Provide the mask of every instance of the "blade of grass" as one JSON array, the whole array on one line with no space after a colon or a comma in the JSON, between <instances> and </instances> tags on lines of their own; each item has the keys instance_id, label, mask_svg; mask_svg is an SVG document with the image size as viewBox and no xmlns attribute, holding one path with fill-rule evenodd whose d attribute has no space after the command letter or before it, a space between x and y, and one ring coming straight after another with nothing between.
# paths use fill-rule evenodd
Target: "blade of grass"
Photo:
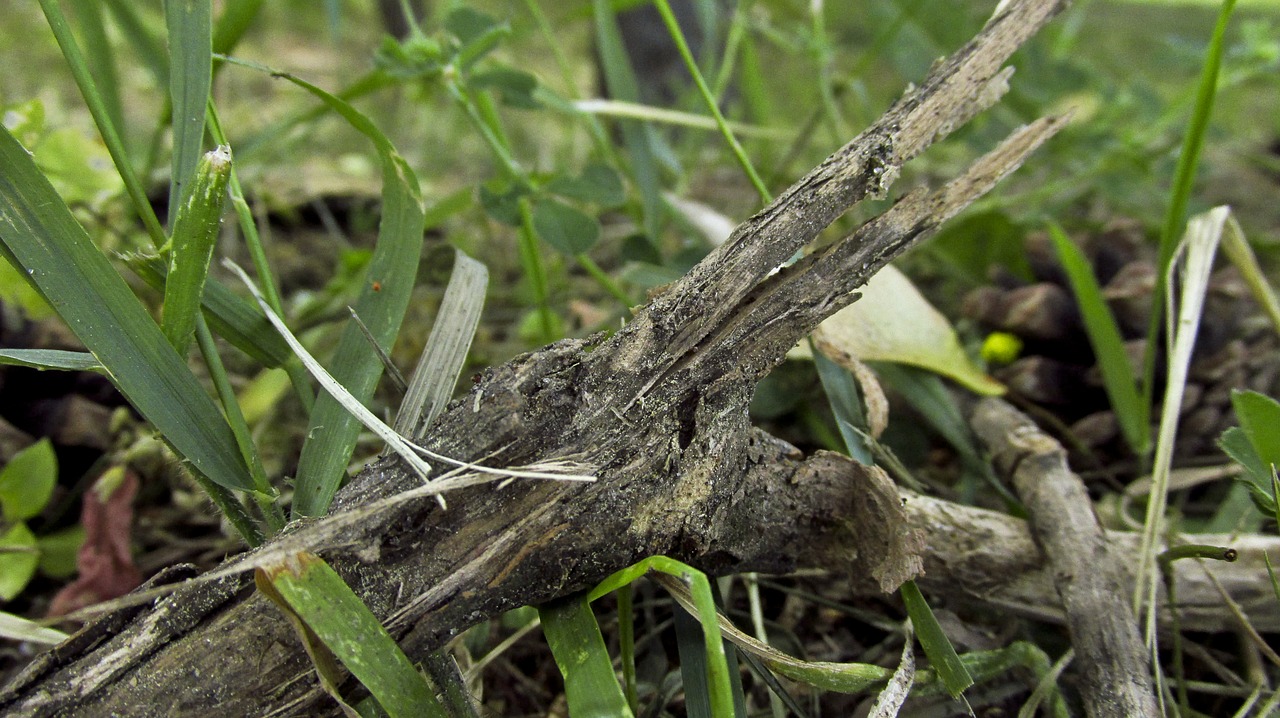
<instances>
[{"instance_id":1,"label":"blade of grass","mask_svg":"<svg viewBox=\"0 0 1280 718\"><path fill-rule=\"evenodd\" d=\"M821 689L856 694L882 686L894 675L890 669L871 664L804 661L787 655L757 640L736 628L730 620L722 615L716 617L722 634L746 654L752 655L771 670L791 680ZM959 659L978 682L1006 675L1014 666L1027 668L1040 679L1051 674L1050 662L1043 651L1033 644L1019 641L998 650L966 653ZM934 668L918 670L916 680L920 695L936 695L946 688ZM693 596L679 583L658 574L655 578L687 610L695 610ZM594 590L592 595L633 573L642 563L613 575ZM1058 701L1054 716L1066 716L1065 708Z\"/></svg>"},{"instance_id":2,"label":"blade of grass","mask_svg":"<svg viewBox=\"0 0 1280 718\"><path fill-rule=\"evenodd\" d=\"M1124 348L1123 338L1090 265L1081 251L1056 223L1050 223L1048 229L1060 263L1066 273L1079 307L1088 337L1096 355L1105 388L1125 439L1134 453L1139 456L1146 456L1150 449L1150 406L1143 401Z\"/></svg>"},{"instance_id":3,"label":"blade of grass","mask_svg":"<svg viewBox=\"0 0 1280 718\"><path fill-rule=\"evenodd\" d=\"M255 580L260 589L279 604L287 605L286 614L294 616L363 684L392 718L448 715L423 677L368 608L335 571L316 555L300 552L275 564L255 570ZM326 672L332 672L332 666L326 666Z\"/></svg>"},{"instance_id":4,"label":"blade of grass","mask_svg":"<svg viewBox=\"0 0 1280 718\"><path fill-rule=\"evenodd\" d=\"M280 299L280 292L275 286L275 277L271 271L253 213L244 197L236 167L232 165L229 188L242 236L267 303L280 316L284 316L284 304ZM315 393L300 362L294 359L289 351L283 351L275 362L265 366L283 366L303 409L309 414L315 406ZM210 98L207 111L210 133L219 145L230 146L218 116L218 111ZM254 338L266 340L271 348L282 349L284 344L275 331L265 331ZM220 317L215 315L210 322L221 335L234 343L234 338L230 337L220 329ZM230 295L215 281L210 286L214 291L215 296ZM254 312L249 319L256 322L266 318ZM211 293L206 287L206 298Z\"/></svg>"},{"instance_id":5,"label":"blade of grass","mask_svg":"<svg viewBox=\"0 0 1280 718\"><path fill-rule=\"evenodd\" d=\"M711 716L729 716L734 714L734 701L725 647L722 639L716 606L709 582L705 574L679 561L663 556L652 556L619 571L607 578L588 594L588 602L633 582L650 571L657 572L656 579L671 591L673 586L691 596L693 608L685 607L697 616L702 628L703 646L702 655L705 659L706 679Z\"/></svg>"},{"instance_id":6,"label":"blade of grass","mask_svg":"<svg viewBox=\"0 0 1280 718\"><path fill-rule=\"evenodd\" d=\"M1233 215L1228 221L1222 244L1223 251L1237 268L1248 285L1255 300L1263 309L1277 334L1280 335L1280 301L1275 290L1268 281L1264 272L1246 239L1243 230Z\"/></svg>"},{"instance_id":7,"label":"blade of grass","mask_svg":"<svg viewBox=\"0 0 1280 718\"><path fill-rule=\"evenodd\" d=\"M0 365L19 366L41 370L92 371L105 373L105 369L91 353L59 350L37 349L6 349L0 349Z\"/></svg>"},{"instance_id":8,"label":"blade of grass","mask_svg":"<svg viewBox=\"0 0 1280 718\"><path fill-rule=\"evenodd\" d=\"M112 125L119 131L123 131L124 123L119 79L113 50L107 36L101 4L98 0L72 0L72 10L78 19L90 73L102 97L104 110ZM126 142L125 148L127 154L128 147Z\"/></svg>"},{"instance_id":9,"label":"blade of grass","mask_svg":"<svg viewBox=\"0 0 1280 718\"><path fill-rule=\"evenodd\" d=\"M857 429L866 429L866 424L857 385L849 371L836 364L815 348L811 348L814 362L822 387L830 405L846 450L853 459L865 465L874 465L874 457Z\"/></svg>"},{"instance_id":10,"label":"blade of grass","mask_svg":"<svg viewBox=\"0 0 1280 718\"><path fill-rule=\"evenodd\" d=\"M286 520L277 500L278 493L269 481L251 432L242 412L237 396L223 365L211 332L201 316L197 314L195 318L194 334L199 344L201 352L208 365L208 371L241 454L248 468L256 490L253 495L272 534L284 527Z\"/></svg>"},{"instance_id":11,"label":"blade of grass","mask_svg":"<svg viewBox=\"0 0 1280 718\"><path fill-rule=\"evenodd\" d=\"M145 189L134 172L125 146L88 69L88 65L75 40L56 0L39 0L42 10L77 84L108 151L125 184L126 191L154 246L159 247L165 243L166 235L152 208Z\"/></svg>"},{"instance_id":12,"label":"blade of grass","mask_svg":"<svg viewBox=\"0 0 1280 718\"><path fill-rule=\"evenodd\" d=\"M619 125L629 157L631 175L640 193L642 209L642 226L650 242L656 242L664 208L660 194L660 180L655 152L645 126L638 122L623 120ZM612 98L627 102L637 103L640 97L637 80L627 57L618 27L615 11L609 0L592 0L596 42L606 85Z\"/></svg>"},{"instance_id":13,"label":"blade of grass","mask_svg":"<svg viewBox=\"0 0 1280 718\"><path fill-rule=\"evenodd\" d=\"M212 84L212 13L210 0L164 0L164 8L168 32L170 79L171 123L173 134L173 153L169 195L170 221L171 227L176 209L182 206L190 193L194 176L202 151L205 128L205 111Z\"/></svg>"},{"instance_id":14,"label":"blade of grass","mask_svg":"<svg viewBox=\"0 0 1280 718\"><path fill-rule=\"evenodd\" d=\"M55 645L67 639L70 635L61 631L47 627L25 618L0 610L0 636L17 641L27 641L49 645Z\"/></svg>"},{"instance_id":15,"label":"blade of grass","mask_svg":"<svg viewBox=\"0 0 1280 718\"><path fill-rule=\"evenodd\" d=\"M951 696L958 699L966 689L974 684L974 679L958 656L914 581L906 581L899 590L920 645Z\"/></svg>"},{"instance_id":16,"label":"blade of grass","mask_svg":"<svg viewBox=\"0 0 1280 718\"><path fill-rule=\"evenodd\" d=\"M265 0L229 0L223 4L223 10L212 31L211 49L215 53L226 54L232 51L255 21Z\"/></svg>"},{"instance_id":17,"label":"blade of grass","mask_svg":"<svg viewBox=\"0 0 1280 718\"><path fill-rule=\"evenodd\" d=\"M1186 221L1187 209L1192 191L1208 125L1216 97L1218 78L1225 46L1225 32L1237 0L1223 0L1209 44L1206 50L1196 93L1196 99L1179 154L1171 189L1169 205L1161 234L1151 316L1147 333L1147 349L1145 354L1142 380L1143 404L1150 407L1154 397L1154 380L1156 355L1155 346L1164 314L1160 298L1164 296L1167 271Z\"/></svg>"},{"instance_id":18,"label":"blade of grass","mask_svg":"<svg viewBox=\"0 0 1280 718\"><path fill-rule=\"evenodd\" d=\"M221 224L221 217L232 160L229 147L221 146L202 157L196 171L191 191L177 212L169 253L169 268L165 284L162 323L162 330L180 356L186 356L195 328L214 247Z\"/></svg>"},{"instance_id":19,"label":"blade of grass","mask_svg":"<svg viewBox=\"0 0 1280 718\"><path fill-rule=\"evenodd\" d=\"M638 711L639 706L637 689L634 611L632 590L629 584L618 589L615 593L617 603L619 650L624 693L629 707L634 712Z\"/></svg>"},{"instance_id":20,"label":"blade of grass","mask_svg":"<svg viewBox=\"0 0 1280 718\"><path fill-rule=\"evenodd\" d=\"M76 335L110 373L115 385L193 467L219 486L250 491L254 486L229 428L213 402L135 296L97 248L32 161L31 155L5 130L0 127L0 240L20 271L37 287Z\"/></svg>"},{"instance_id":21,"label":"blade of grass","mask_svg":"<svg viewBox=\"0 0 1280 718\"><path fill-rule=\"evenodd\" d=\"M382 347L392 346L403 319L417 272L423 239L424 212L416 175L384 135L370 120L343 100L299 78L244 61L229 60L287 80L312 94L375 144L383 169L382 212L378 237L359 297L353 307ZM310 417L308 434L299 461L292 516L323 516L342 480L361 427L360 422L328 393L318 397ZM333 377L361 403L369 402L383 369L377 355L369 350L365 338L353 321L347 323L330 366Z\"/></svg>"},{"instance_id":22,"label":"blade of grass","mask_svg":"<svg viewBox=\"0 0 1280 718\"><path fill-rule=\"evenodd\" d=\"M679 606L674 606L674 628L685 700L685 707L688 718L715 718L711 705L711 687L708 680L708 664L703 634L700 624L696 618Z\"/></svg>"},{"instance_id":23,"label":"blade of grass","mask_svg":"<svg viewBox=\"0 0 1280 718\"><path fill-rule=\"evenodd\" d=\"M565 682L565 696L571 716L632 716L633 714L621 689L597 623L586 597L580 595L538 608L542 629Z\"/></svg>"},{"instance_id":24,"label":"blade of grass","mask_svg":"<svg viewBox=\"0 0 1280 718\"><path fill-rule=\"evenodd\" d=\"M537 233L535 229L531 204L527 197L521 197L518 202L521 221L519 235L519 252L521 264L525 275L528 279L534 294L534 301L540 328L542 334L541 338L544 343L553 341L557 338L556 319L549 305L547 280L537 243Z\"/></svg>"},{"instance_id":25,"label":"blade of grass","mask_svg":"<svg viewBox=\"0 0 1280 718\"><path fill-rule=\"evenodd\" d=\"M158 28L153 31L138 13L136 5L126 0L99 0L109 10L127 45L142 61L142 65L148 69L157 87L168 87L168 63L167 54Z\"/></svg>"}]
</instances>

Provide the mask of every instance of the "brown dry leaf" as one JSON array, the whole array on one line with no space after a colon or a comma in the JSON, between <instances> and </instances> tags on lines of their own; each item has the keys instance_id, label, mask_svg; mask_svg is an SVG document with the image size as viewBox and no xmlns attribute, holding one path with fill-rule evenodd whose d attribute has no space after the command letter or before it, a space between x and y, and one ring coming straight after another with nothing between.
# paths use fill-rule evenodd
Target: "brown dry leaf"
<instances>
[{"instance_id":1,"label":"brown dry leaf","mask_svg":"<svg viewBox=\"0 0 1280 718\"><path fill-rule=\"evenodd\" d=\"M48 616L59 616L102 601L122 596L142 583L142 575L133 560L131 549L131 532L133 516L133 500L140 484L135 473L124 467L116 466L107 470L84 497L81 518L86 534L85 540L77 555L78 578L55 594Z\"/></svg>"}]
</instances>

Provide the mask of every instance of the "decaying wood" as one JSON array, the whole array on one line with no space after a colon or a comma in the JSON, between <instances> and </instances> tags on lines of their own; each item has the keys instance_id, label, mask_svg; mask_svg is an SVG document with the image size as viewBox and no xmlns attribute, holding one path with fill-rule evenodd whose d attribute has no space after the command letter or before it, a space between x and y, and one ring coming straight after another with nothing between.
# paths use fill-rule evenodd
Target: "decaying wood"
<instances>
[{"instance_id":1,"label":"decaying wood","mask_svg":"<svg viewBox=\"0 0 1280 718\"><path fill-rule=\"evenodd\" d=\"M1032 529L1052 568L1075 652L1075 663L1080 676L1080 691L1087 715L1099 718L1124 718L1137 715L1159 715L1149 663L1132 606L1132 590L1125 592L1120 565L1121 558L1107 541L1083 482L1069 470L1064 447L1006 402L988 398L977 404L972 420L975 432L991 451L997 469L1010 480L1028 512Z\"/></svg>"},{"instance_id":2,"label":"decaying wood","mask_svg":"<svg viewBox=\"0 0 1280 718\"><path fill-rule=\"evenodd\" d=\"M907 526L922 538L924 573L916 580L926 592L946 597L947 602L994 608L1041 621L1063 624L1066 618L1055 584L1054 569L1041 553L1026 522L1008 515L900 490L905 505ZM1280 609L1266 577L1265 557L1280 555L1280 537L1261 535L1196 534L1196 541L1211 545L1230 546L1240 555L1234 563L1211 561L1179 561L1174 563L1179 622L1183 630L1217 633L1238 631L1241 623L1215 586L1215 581L1222 586L1248 623L1263 633L1280 631ZM1135 584L1134 562L1122 559L1139 555L1141 535L1130 531L1105 531L1110 554L1120 557L1120 597L1132 597ZM855 580L852 588L863 595L880 591L875 583ZM1162 593L1160 627L1171 628L1170 616Z\"/></svg>"},{"instance_id":3,"label":"decaying wood","mask_svg":"<svg viewBox=\"0 0 1280 718\"><path fill-rule=\"evenodd\" d=\"M847 238L786 267L785 262L864 196L883 196L903 164L998 99L1010 74L1001 68L1010 54L1064 6L1064 0L1013 0L969 43L934 68L878 121L736 230L729 240L607 341L565 340L487 371L470 395L450 405L424 442L434 451L461 459L510 466L569 456L593 465L598 481L590 484L520 481L505 487L478 486L451 493L447 512L428 497L370 506L420 483L418 478L390 458L370 466L339 494L333 519L300 526L243 560L241 567L296 547L317 551L338 570L412 656L420 656L471 625L519 605L540 603L584 588L646 555L669 554L712 572L789 570L801 559L830 561L843 549L846 564L890 589L918 569L917 535L904 530L900 496L881 476L826 453L807 457L749 426L747 409L755 384L823 319L856 299L855 290L885 264L983 194L1061 126L1059 118L1042 119L1020 129L941 190L915 190ZM315 715L332 710L318 690L306 658L281 616L239 574L185 587L104 632L93 628L53 651L0 694L0 707L19 715Z\"/></svg>"}]
</instances>

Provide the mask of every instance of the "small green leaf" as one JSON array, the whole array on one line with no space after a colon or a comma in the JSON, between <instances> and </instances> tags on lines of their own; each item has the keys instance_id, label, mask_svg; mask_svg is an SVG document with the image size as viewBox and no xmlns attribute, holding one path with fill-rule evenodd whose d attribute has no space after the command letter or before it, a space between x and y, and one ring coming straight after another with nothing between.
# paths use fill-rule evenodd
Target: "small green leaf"
<instances>
[{"instance_id":1,"label":"small green leaf","mask_svg":"<svg viewBox=\"0 0 1280 718\"><path fill-rule=\"evenodd\" d=\"M415 716L446 716L445 712L431 688L369 609L334 570L315 554L300 551L277 564L258 569L256 576L260 588L266 582L287 606L342 664L365 686L392 718Z\"/></svg>"},{"instance_id":2,"label":"small green leaf","mask_svg":"<svg viewBox=\"0 0 1280 718\"><path fill-rule=\"evenodd\" d=\"M1234 390L1231 396L1232 404L1242 429L1256 453L1263 469L1269 475L1268 466L1280 467L1280 402L1254 391L1244 391Z\"/></svg>"},{"instance_id":3,"label":"small green leaf","mask_svg":"<svg viewBox=\"0 0 1280 718\"><path fill-rule=\"evenodd\" d=\"M558 176L544 187L547 191L565 198L597 204L602 207L609 208L618 206L626 200L625 191L620 176L608 165L594 163L587 166L579 177Z\"/></svg>"},{"instance_id":4,"label":"small green leaf","mask_svg":"<svg viewBox=\"0 0 1280 718\"><path fill-rule=\"evenodd\" d=\"M44 438L17 453L0 471L0 502L5 520L11 522L28 519L37 515L47 504L57 480L57 459L49 438Z\"/></svg>"},{"instance_id":5,"label":"small green leaf","mask_svg":"<svg viewBox=\"0 0 1280 718\"><path fill-rule=\"evenodd\" d=\"M493 17L482 12L464 6L453 10L445 17L444 26L447 31L465 44L482 36L496 28L501 26L500 22Z\"/></svg>"},{"instance_id":6,"label":"small green leaf","mask_svg":"<svg viewBox=\"0 0 1280 718\"><path fill-rule=\"evenodd\" d=\"M1269 474L1266 467L1245 430L1240 427L1232 427L1225 430L1218 440L1218 445L1230 458L1243 466L1256 485L1262 486L1267 482Z\"/></svg>"},{"instance_id":7,"label":"small green leaf","mask_svg":"<svg viewBox=\"0 0 1280 718\"><path fill-rule=\"evenodd\" d=\"M43 370L86 371L105 372L104 368L91 353L60 350L36 349L0 349L0 365L18 366Z\"/></svg>"},{"instance_id":8,"label":"small green leaf","mask_svg":"<svg viewBox=\"0 0 1280 718\"><path fill-rule=\"evenodd\" d=\"M39 559L35 536L23 522L13 524L0 538L0 600L9 601L18 596L34 576Z\"/></svg>"},{"instance_id":9,"label":"small green leaf","mask_svg":"<svg viewBox=\"0 0 1280 718\"><path fill-rule=\"evenodd\" d=\"M560 252L570 256L586 252L595 244L599 237L600 229L599 223L593 218L572 207L553 199L539 199L533 207L533 224L538 236Z\"/></svg>"},{"instance_id":10,"label":"small green leaf","mask_svg":"<svg viewBox=\"0 0 1280 718\"><path fill-rule=\"evenodd\" d=\"M490 88L497 91L503 103L509 106L526 109L538 109L542 104L532 95L539 85L537 79L530 73L506 67L499 67L473 74L470 79L470 84L473 89L483 89Z\"/></svg>"},{"instance_id":11,"label":"small green leaf","mask_svg":"<svg viewBox=\"0 0 1280 718\"><path fill-rule=\"evenodd\" d=\"M68 578L77 571L77 555L84 542L86 534L84 527L78 524L38 537L37 542L39 553L39 571L45 575L59 579Z\"/></svg>"}]
</instances>

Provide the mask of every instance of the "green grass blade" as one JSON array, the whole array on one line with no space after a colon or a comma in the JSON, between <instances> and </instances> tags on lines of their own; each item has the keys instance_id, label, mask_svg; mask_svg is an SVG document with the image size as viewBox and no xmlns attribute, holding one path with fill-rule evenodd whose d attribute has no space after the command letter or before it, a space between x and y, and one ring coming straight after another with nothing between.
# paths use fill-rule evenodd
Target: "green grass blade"
<instances>
[{"instance_id":1,"label":"green grass blade","mask_svg":"<svg viewBox=\"0 0 1280 718\"><path fill-rule=\"evenodd\" d=\"M87 62L83 56L60 9L57 0L40 0L42 10L77 84L115 166L120 173L131 201L155 246L160 247L166 240L166 235L152 208L144 186L133 171L126 148L89 71Z\"/></svg>"},{"instance_id":2,"label":"green grass blade","mask_svg":"<svg viewBox=\"0 0 1280 718\"><path fill-rule=\"evenodd\" d=\"M119 79L116 67L114 53L107 37L101 2L97 0L74 0L71 4L74 13L78 19L89 71L101 95L105 112L114 127L119 131L124 131L124 122Z\"/></svg>"},{"instance_id":3,"label":"green grass blade","mask_svg":"<svg viewBox=\"0 0 1280 718\"><path fill-rule=\"evenodd\" d=\"M620 686L598 625L586 597L579 596L538 608L542 629L565 682L565 694L570 714L576 718L633 716Z\"/></svg>"},{"instance_id":4,"label":"green grass blade","mask_svg":"<svg viewBox=\"0 0 1280 718\"><path fill-rule=\"evenodd\" d=\"M169 44L170 96L172 110L173 152L169 199L171 227L176 209L182 206L190 193L197 166L202 152L205 129L206 106L212 86L212 24L210 0L165 0L164 5Z\"/></svg>"},{"instance_id":5,"label":"green grass blade","mask_svg":"<svg viewBox=\"0 0 1280 718\"><path fill-rule=\"evenodd\" d=\"M237 153L242 158L255 157L262 153L277 148L287 133L296 127L326 115L332 109L327 105L320 106L297 112L270 124L237 144ZM375 70L358 79L341 92L336 93L337 97L348 102L381 89L395 85L398 81L382 70Z\"/></svg>"},{"instance_id":6,"label":"green grass blade","mask_svg":"<svg viewBox=\"0 0 1280 718\"><path fill-rule=\"evenodd\" d=\"M674 625L682 682L684 690L686 714L690 718L713 718L711 691L707 669L708 663L702 629L697 619L679 606L673 608L674 614Z\"/></svg>"},{"instance_id":7,"label":"green grass blade","mask_svg":"<svg viewBox=\"0 0 1280 718\"><path fill-rule=\"evenodd\" d=\"M110 373L115 385L193 467L217 485L237 489L253 489L252 481L229 428L214 403L134 295L84 231L33 162L31 156L6 129L0 128L0 240L20 271L27 276L89 350Z\"/></svg>"},{"instance_id":8,"label":"green grass blade","mask_svg":"<svg viewBox=\"0 0 1280 718\"><path fill-rule=\"evenodd\" d=\"M652 570L673 578L669 581L662 576L655 577L671 592L691 593L693 609L701 625L703 641L701 654L704 660L708 701L712 716L729 716L734 714L734 694L730 678L725 645L722 639L718 614L709 582L705 574L677 560L663 556L652 556L619 571L604 580L588 594L588 602L630 583Z\"/></svg>"},{"instance_id":9,"label":"green grass blade","mask_svg":"<svg viewBox=\"0 0 1280 718\"><path fill-rule=\"evenodd\" d=\"M620 121L619 125L629 156L631 175L640 193L643 217L642 225L651 242L656 242L663 209L657 159L646 127L636 121ZM640 98L637 80L627 57L617 24L616 14L609 0L592 0L595 28L595 36L606 85L612 98L628 102L638 102Z\"/></svg>"},{"instance_id":10,"label":"green grass blade","mask_svg":"<svg viewBox=\"0 0 1280 718\"><path fill-rule=\"evenodd\" d=\"M381 347L391 347L397 335L415 282L423 240L424 214L417 177L385 136L370 120L343 100L303 80L284 73L272 72L313 94L376 145L383 169L382 212L378 238L366 274L367 279L353 308ZM324 515L341 482L362 424L327 393L318 397L311 413L308 433L299 462L293 509L294 517ZM369 348L365 336L353 321L347 323L330 366L330 374L363 404L369 402L383 369L378 355Z\"/></svg>"},{"instance_id":11,"label":"green grass blade","mask_svg":"<svg viewBox=\"0 0 1280 718\"><path fill-rule=\"evenodd\" d=\"M391 718L448 715L425 680L368 608L335 571L315 554L300 552L274 565L256 570L255 577L259 587L272 599L287 604L286 612L297 618L369 691Z\"/></svg>"},{"instance_id":12,"label":"green grass blade","mask_svg":"<svg viewBox=\"0 0 1280 718\"><path fill-rule=\"evenodd\" d=\"M1094 350L1103 379L1104 386L1124 436L1132 450L1139 456L1145 456L1149 449L1150 437L1150 407L1142 400L1133 371L1126 354L1122 336L1089 263L1081 251L1056 224L1050 224L1049 230L1059 261L1066 273L1079 307L1086 331Z\"/></svg>"},{"instance_id":13,"label":"green grass blade","mask_svg":"<svg viewBox=\"0 0 1280 718\"><path fill-rule=\"evenodd\" d=\"M1144 405L1149 406L1153 397L1156 353L1155 347L1164 314L1161 298L1165 295L1165 286L1168 268L1187 221L1188 207L1210 117L1216 96L1218 78L1225 46L1224 36L1237 0L1223 0L1206 54L1197 89L1195 104L1179 154L1170 193L1170 201L1161 234L1151 316L1147 334L1147 350L1144 357L1143 380Z\"/></svg>"},{"instance_id":14,"label":"green grass blade","mask_svg":"<svg viewBox=\"0 0 1280 718\"><path fill-rule=\"evenodd\" d=\"M222 54L231 53L256 19L265 0L230 0L224 4L224 8L213 29L211 46L213 52Z\"/></svg>"},{"instance_id":15,"label":"green grass blade","mask_svg":"<svg viewBox=\"0 0 1280 718\"><path fill-rule=\"evenodd\" d=\"M899 590L920 644L938 675L942 680L948 692L953 698L957 698L969 687L974 684L974 679L955 651L919 590L913 581L906 581Z\"/></svg>"},{"instance_id":16,"label":"green grass blade","mask_svg":"<svg viewBox=\"0 0 1280 718\"><path fill-rule=\"evenodd\" d=\"M230 148L222 146L202 156L196 172L194 186L178 212L174 223L169 256L169 269L164 294L162 330L180 356L186 356L194 333L214 248L221 225L221 216L232 163Z\"/></svg>"},{"instance_id":17,"label":"green grass blade","mask_svg":"<svg viewBox=\"0 0 1280 718\"><path fill-rule=\"evenodd\" d=\"M865 465L873 465L875 461L871 451L858 430L867 428L858 387L851 373L828 358L815 348L812 352L815 366L821 385L830 405L840 433L849 454L855 460Z\"/></svg>"},{"instance_id":18,"label":"green grass blade","mask_svg":"<svg viewBox=\"0 0 1280 718\"><path fill-rule=\"evenodd\" d=\"M126 43L139 58L150 73L158 87L168 87L168 63L167 54L158 33L148 28L137 12L135 5L128 0L101 0L102 4L110 11Z\"/></svg>"},{"instance_id":19,"label":"green grass blade","mask_svg":"<svg viewBox=\"0 0 1280 718\"><path fill-rule=\"evenodd\" d=\"M7 349L0 349L0 365L18 366L43 370L88 371L106 372L104 368L91 353L59 350L35 349Z\"/></svg>"},{"instance_id":20,"label":"green grass blade","mask_svg":"<svg viewBox=\"0 0 1280 718\"><path fill-rule=\"evenodd\" d=\"M519 230L519 255L522 269L533 290L535 307L541 332L541 341L548 343L557 339L557 329L559 322L550 308L548 283L540 252L537 243L537 237L531 205L527 197L522 197L518 200L521 223Z\"/></svg>"}]
</instances>

